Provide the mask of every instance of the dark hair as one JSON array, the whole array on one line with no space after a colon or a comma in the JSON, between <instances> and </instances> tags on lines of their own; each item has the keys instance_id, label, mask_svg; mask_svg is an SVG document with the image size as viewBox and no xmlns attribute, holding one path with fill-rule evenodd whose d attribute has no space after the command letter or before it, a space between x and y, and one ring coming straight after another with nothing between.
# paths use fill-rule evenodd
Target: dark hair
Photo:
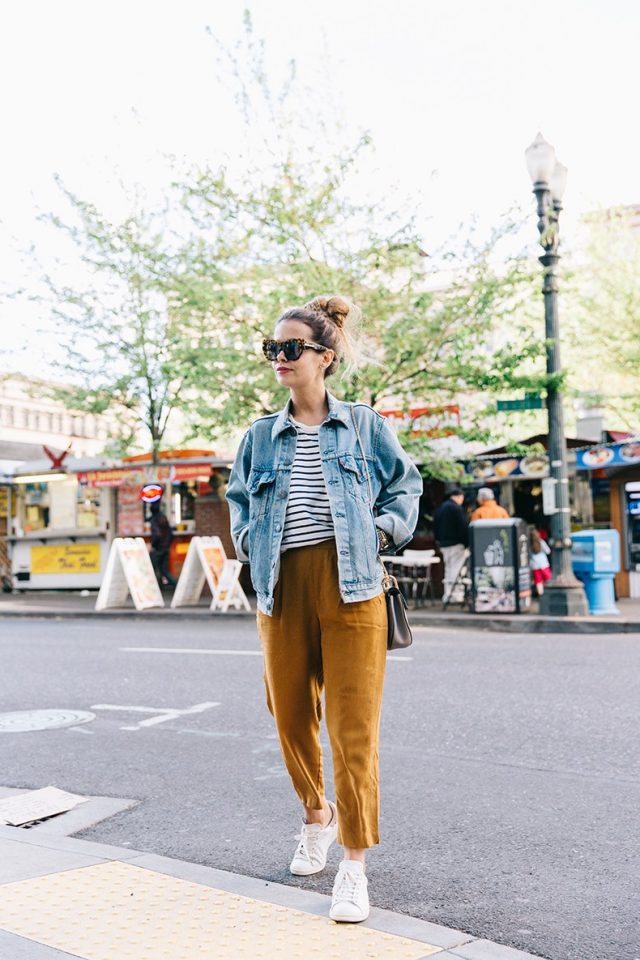
<instances>
[{"instance_id":1,"label":"dark hair","mask_svg":"<svg viewBox=\"0 0 640 960\"><path fill-rule=\"evenodd\" d=\"M448 491L446 495L447 498L451 498L455 496L464 496L464 492L461 488L457 487Z\"/></svg>"},{"instance_id":2,"label":"dark hair","mask_svg":"<svg viewBox=\"0 0 640 960\"><path fill-rule=\"evenodd\" d=\"M335 372L343 358L347 359L349 368L355 367L357 360L357 348L352 327L357 324L359 311L351 304L339 296L319 297L300 306L287 309L280 317L278 323L289 320L302 322L310 328L312 340L334 351L335 357L325 370L325 377Z\"/></svg>"}]
</instances>

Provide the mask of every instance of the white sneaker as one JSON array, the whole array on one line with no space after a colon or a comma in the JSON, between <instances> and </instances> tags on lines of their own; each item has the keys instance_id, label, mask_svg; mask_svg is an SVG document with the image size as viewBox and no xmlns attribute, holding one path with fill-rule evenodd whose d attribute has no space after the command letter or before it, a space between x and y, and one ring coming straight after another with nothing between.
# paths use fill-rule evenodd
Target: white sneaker
<instances>
[{"instance_id":1,"label":"white sneaker","mask_svg":"<svg viewBox=\"0 0 640 960\"><path fill-rule=\"evenodd\" d=\"M363 865L360 861L344 860L341 864L333 886L332 903L329 915L332 920L346 922L359 922L367 919L370 911L368 892L368 882Z\"/></svg>"},{"instance_id":2,"label":"white sneaker","mask_svg":"<svg viewBox=\"0 0 640 960\"><path fill-rule=\"evenodd\" d=\"M319 823L303 823L301 833L295 836L300 841L290 865L290 873L299 876L308 876L319 872L325 867L328 850L337 837L337 811L334 803L328 801L332 812L332 816L329 824L323 828Z\"/></svg>"}]
</instances>

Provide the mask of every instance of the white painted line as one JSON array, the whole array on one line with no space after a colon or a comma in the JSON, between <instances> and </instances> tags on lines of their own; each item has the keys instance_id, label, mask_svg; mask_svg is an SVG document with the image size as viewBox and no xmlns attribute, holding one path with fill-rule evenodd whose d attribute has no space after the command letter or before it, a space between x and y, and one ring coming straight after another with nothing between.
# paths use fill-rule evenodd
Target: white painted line
<instances>
[{"instance_id":1,"label":"white painted line","mask_svg":"<svg viewBox=\"0 0 640 960\"><path fill-rule=\"evenodd\" d=\"M142 652L165 653L194 654L217 655L215 654L226 655L251 656L257 656L262 657L262 650L243 650L221 649L191 648L154 648L150 647L132 648L126 647L118 649L127 652Z\"/></svg>"},{"instance_id":2,"label":"white painted line","mask_svg":"<svg viewBox=\"0 0 640 960\"><path fill-rule=\"evenodd\" d=\"M206 649L208 648L163 648L141 647L124 647L119 650L126 652L167 653L209 655L222 655L255 656L262 657L262 651L258 650ZM414 658L410 656L400 656L388 655L386 660L401 661L410 661Z\"/></svg>"},{"instance_id":3,"label":"white painted line","mask_svg":"<svg viewBox=\"0 0 640 960\"><path fill-rule=\"evenodd\" d=\"M199 713L216 706L221 702L205 702L183 710L170 708L158 708L139 706L113 705L105 704L96 705L91 709L125 712L151 713L155 715L141 721L136 725L124 726L119 729L132 731L162 723L186 715Z\"/></svg>"}]
</instances>

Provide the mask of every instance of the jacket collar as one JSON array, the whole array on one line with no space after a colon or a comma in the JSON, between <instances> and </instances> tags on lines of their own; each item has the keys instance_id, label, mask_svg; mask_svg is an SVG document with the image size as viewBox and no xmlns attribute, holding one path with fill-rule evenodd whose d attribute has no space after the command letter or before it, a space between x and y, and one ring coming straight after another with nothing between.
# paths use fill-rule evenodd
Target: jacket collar
<instances>
[{"instance_id":1,"label":"jacket collar","mask_svg":"<svg viewBox=\"0 0 640 960\"><path fill-rule=\"evenodd\" d=\"M340 401L327 391L326 394L329 410L327 420L339 422L347 427L351 421L350 414L350 404L344 401ZM289 421L291 406L291 400L290 398L284 408L278 413L272 429L271 437L274 441L278 435L291 426Z\"/></svg>"}]
</instances>

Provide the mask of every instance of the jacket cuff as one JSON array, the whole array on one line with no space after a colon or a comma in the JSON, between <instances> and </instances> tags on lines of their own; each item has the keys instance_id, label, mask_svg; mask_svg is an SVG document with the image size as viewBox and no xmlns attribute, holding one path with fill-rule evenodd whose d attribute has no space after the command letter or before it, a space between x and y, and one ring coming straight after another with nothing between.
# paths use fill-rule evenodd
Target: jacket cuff
<instances>
[{"instance_id":1,"label":"jacket cuff","mask_svg":"<svg viewBox=\"0 0 640 960\"><path fill-rule=\"evenodd\" d=\"M248 527L239 536L234 544L237 559L244 563L249 563L248 546Z\"/></svg>"}]
</instances>

